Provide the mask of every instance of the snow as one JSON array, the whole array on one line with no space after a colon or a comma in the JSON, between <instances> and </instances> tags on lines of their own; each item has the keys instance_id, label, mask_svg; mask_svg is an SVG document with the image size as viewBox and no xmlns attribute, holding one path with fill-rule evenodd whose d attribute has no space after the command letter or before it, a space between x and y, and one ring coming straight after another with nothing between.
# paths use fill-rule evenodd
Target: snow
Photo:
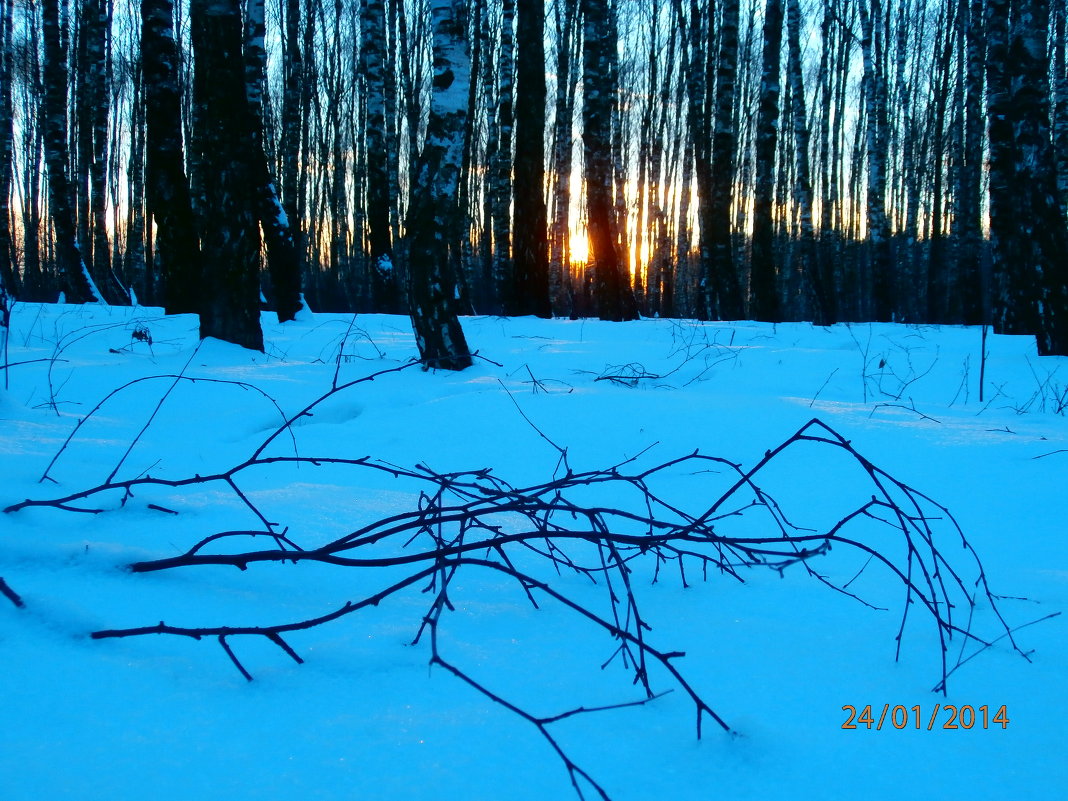
<instances>
[{"instance_id":1,"label":"snow","mask_svg":"<svg viewBox=\"0 0 1068 801\"><path fill-rule=\"evenodd\" d=\"M153 635L94 641L90 631L166 623L177 626L264 625L308 619L372 594L403 574L302 563L191 567L136 575L124 569L131 562L177 555L210 533L258 527L255 517L230 488L218 482L181 489L147 486L77 502L100 515L33 507L0 516L0 574L27 604L20 610L0 596L0 652L3 656L0 794L7 801L50 799L539 799L577 798L563 764L534 727L429 662L429 644L410 645L432 598L414 588L338 621L287 636L303 665L260 637L227 640L255 680L244 680L215 640ZM268 446L268 454L375 459L403 468L486 469L518 486L549 480L559 470L562 447L573 471L601 469L631 458L651 467L698 450L750 467L814 417L832 427L874 464L950 509L979 557L1009 625L1022 626L1068 607L1068 492L1068 362L1037 356L1029 338L990 336L980 400L980 329L861 325L579 321L467 317L463 324L477 363L462 373L396 370L331 395ZM640 565L632 578L656 647L687 652L673 663L738 734L723 734L708 718L698 741L692 703L662 670L652 674L653 689L674 691L645 705L573 717L549 727L563 749L617 801L790 798L1061 798L1068 778L1068 640L1064 615L1016 631L1028 662L1001 640L952 673L947 696L931 692L941 673L936 633L915 609L895 661L903 591L889 572L870 567L852 588L888 611L876 611L824 586L799 566L742 572L744 584L719 574L681 586L675 570L653 585ZM264 313L265 354L198 337L196 319L149 308L17 305L12 312L6 390L0 390L0 505L69 495L115 477L176 479L226 470L246 460L280 424L335 386L406 364L417 355L406 317L302 314L283 326ZM618 644L544 597L537 610L507 577L472 572L456 579L440 631L442 654L500 695L539 715L642 698L618 659L601 669ZM248 499L307 548L387 516L418 507L422 485L369 468L302 465L255 468L234 478ZM871 495L871 484L844 454L808 444L790 449L767 470L764 485L797 525L824 526ZM678 470L659 489L680 506L700 514L732 475ZM922 729L843 730L849 705L921 707ZM936 704L1006 707L1009 724L953 730L925 728ZM933 524L948 563L973 576L973 563L946 519ZM863 562L839 546L808 564L845 582ZM603 596L586 579L548 573L552 585L596 606ZM887 527L865 526L870 544L900 559L902 539ZM623 504L623 494L609 487L582 491L589 503ZM975 630L997 636L990 605L977 605ZM761 531L761 517L723 523ZM271 548L262 536L240 547Z\"/></svg>"}]
</instances>

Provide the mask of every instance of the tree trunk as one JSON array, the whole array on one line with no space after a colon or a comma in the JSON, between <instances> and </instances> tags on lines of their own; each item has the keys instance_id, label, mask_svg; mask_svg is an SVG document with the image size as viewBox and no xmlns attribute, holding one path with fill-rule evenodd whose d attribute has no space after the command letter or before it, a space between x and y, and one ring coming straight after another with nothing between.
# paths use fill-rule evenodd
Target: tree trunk
<instances>
[{"instance_id":1,"label":"tree trunk","mask_svg":"<svg viewBox=\"0 0 1068 801\"><path fill-rule=\"evenodd\" d=\"M1002 333L1035 333L1040 355L1068 354L1068 226L1057 198L1056 167L1051 142L1049 98L1049 62L1046 49L1049 20L1048 0L988 0L986 17L988 49L987 71L990 148L990 212L995 281L995 328Z\"/></svg>"},{"instance_id":2,"label":"tree trunk","mask_svg":"<svg viewBox=\"0 0 1068 801\"><path fill-rule=\"evenodd\" d=\"M243 32L239 0L191 0L190 13L194 61L194 113L195 139L200 149L196 162L204 172L200 177L204 266L200 312L200 337L215 337L250 349L263 350L263 341L259 318L260 296L258 279L260 246L257 216L257 175L247 155L254 147L250 130L242 45Z\"/></svg>"},{"instance_id":3,"label":"tree trunk","mask_svg":"<svg viewBox=\"0 0 1068 801\"><path fill-rule=\"evenodd\" d=\"M773 210L775 181L776 148L778 139L783 5L782 0L767 0L765 7L763 41L763 57L755 147L755 172L751 268L750 315L755 321L780 322L779 298L776 283Z\"/></svg>"},{"instance_id":4,"label":"tree trunk","mask_svg":"<svg viewBox=\"0 0 1068 801\"><path fill-rule=\"evenodd\" d=\"M86 222L89 234L83 245L91 255L89 261L95 281L103 290L107 298L113 302L129 302L128 293L112 270L111 250L107 227L107 164L109 145L109 121L111 102L110 58L111 54L111 24L112 10L110 0L85 0L81 9L81 24L84 37L85 60L79 96L81 123L80 139L86 143L82 156L88 176L88 205Z\"/></svg>"},{"instance_id":5,"label":"tree trunk","mask_svg":"<svg viewBox=\"0 0 1068 801\"><path fill-rule=\"evenodd\" d=\"M544 39L544 0L524 0L518 4L516 113L514 182L513 254L515 277L515 303L512 312L519 315L534 315L546 318L551 316L548 264L547 217L545 197L545 150L546 102L547 96Z\"/></svg>"},{"instance_id":6,"label":"tree trunk","mask_svg":"<svg viewBox=\"0 0 1068 801\"><path fill-rule=\"evenodd\" d=\"M43 73L45 94L44 101L44 147L48 175L49 207L55 235L56 256L62 289L68 302L79 303L104 300L89 275L78 244L72 189L69 178L67 95L68 84L65 48L61 39L59 10L57 0L42 0L42 26L44 45Z\"/></svg>"},{"instance_id":7,"label":"tree trunk","mask_svg":"<svg viewBox=\"0 0 1068 801\"><path fill-rule=\"evenodd\" d=\"M871 268L873 287L874 315L876 321L888 322L893 319L895 310L892 268L890 259L889 223L885 208L886 195L887 143L886 105L886 80L884 67L882 26L883 16L881 0L864 0L859 4L862 32L861 46L864 66L864 105L866 118L867 194L866 201L868 236L872 253Z\"/></svg>"},{"instance_id":8,"label":"tree trunk","mask_svg":"<svg viewBox=\"0 0 1068 801\"><path fill-rule=\"evenodd\" d=\"M960 0L959 22L963 27L966 53L963 150L958 170L959 213L953 222L958 235L958 282L955 291L959 298L963 323L973 325L987 321L983 296L981 263L983 239L982 226L982 198L983 142L985 127L985 112L983 105L985 58L983 23L983 0Z\"/></svg>"},{"instance_id":9,"label":"tree trunk","mask_svg":"<svg viewBox=\"0 0 1068 801\"><path fill-rule=\"evenodd\" d=\"M578 10L578 0L558 0L556 7L557 48L556 67L558 77L555 104L555 115L551 180L553 206L551 232L549 292L551 304L574 315L574 295L570 283L570 232L569 228L571 199L570 184L572 168L575 93L577 62L574 52L578 39L576 22Z\"/></svg>"},{"instance_id":10,"label":"tree trunk","mask_svg":"<svg viewBox=\"0 0 1068 801\"><path fill-rule=\"evenodd\" d=\"M1053 92L1055 100L1054 111L1054 147L1057 163L1057 178L1058 196L1062 209L1068 208L1068 6L1063 2L1055 2L1052 6L1053 16L1053 56L1052 61L1054 81Z\"/></svg>"},{"instance_id":11,"label":"tree trunk","mask_svg":"<svg viewBox=\"0 0 1068 801\"><path fill-rule=\"evenodd\" d=\"M514 271L511 249L512 153L514 106L513 93L515 62L514 56L515 46L514 28L516 8L515 0L502 0L500 47L497 68L496 105L496 130L498 137L494 145L492 160L488 164L490 213L492 228L492 265L495 306L506 313L512 313L516 305Z\"/></svg>"},{"instance_id":12,"label":"tree trunk","mask_svg":"<svg viewBox=\"0 0 1068 801\"><path fill-rule=\"evenodd\" d=\"M741 319L744 315L743 297L733 254L732 229L732 207L736 177L736 150L737 136L734 116L739 47L739 0L723 0L715 76L714 117L712 123L712 155L708 196L700 198L702 223L702 244L707 315L713 319ZM710 20L708 35L710 51L714 26Z\"/></svg>"},{"instance_id":13,"label":"tree trunk","mask_svg":"<svg viewBox=\"0 0 1068 801\"><path fill-rule=\"evenodd\" d=\"M16 278L14 246L11 233L11 215L10 200L13 176L14 142L12 80L14 10L15 0L4 0L0 6L0 289L12 298L20 293Z\"/></svg>"},{"instance_id":14,"label":"tree trunk","mask_svg":"<svg viewBox=\"0 0 1068 801\"><path fill-rule=\"evenodd\" d=\"M391 203L388 168L388 143L386 127L386 95L384 57L386 42L385 0L361 0L361 66L366 82L367 124L365 138L366 146L367 217L371 280L371 308L377 311L394 312L398 310L399 299L393 266L392 230L390 217Z\"/></svg>"},{"instance_id":15,"label":"tree trunk","mask_svg":"<svg viewBox=\"0 0 1068 801\"><path fill-rule=\"evenodd\" d=\"M813 211L813 193L809 152L810 134L806 107L801 44L801 12L798 0L787 0L788 73L793 107L792 120L797 195L799 207L800 239L798 243L800 264L799 270L810 289L815 302L814 321L820 325L832 325L836 320L836 309L832 270L819 257L816 250Z\"/></svg>"},{"instance_id":16,"label":"tree trunk","mask_svg":"<svg viewBox=\"0 0 1068 801\"><path fill-rule=\"evenodd\" d=\"M21 297L25 300L43 301L55 298L47 284L42 265L40 233L41 229L42 191L41 173L44 135L43 90L40 80L32 80L26 85L20 97L19 110L23 124L20 134L21 142L20 153L24 169L20 184L22 202L21 227L23 238L23 252ZM23 48L20 53L19 68L27 75L40 76L41 68L39 48ZM27 36L30 41L38 41L40 29L38 14L29 12L26 16Z\"/></svg>"},{"instance_id":17,"label":"tree trunk","mask_svg":"<svg viewBox=\"0 0 1068 801\"><path fill-rule=\"evenodd\" d=\"M305 184L301 164L302 133L307 119L304 102L304 90L307 83L301 45L301 0L284 0L283 11L283 89L280 127L279 162L282 202L298 254L304 252L302 237L303 213L302 201Z\"/></svg>"},{"instance_id":18,"label":"tree trunk","mask_svg":"<svg viewBox=\"0 0 1068 801\"><path fill-rule=\"evenodd\" d=\"M181 99L178 81L178 54L173 34L173 0L141 0L142 63L145 101L146 203L149 216L155 218L157 229L154 263L162 278L165 310L168 314L198 313L203 289L199 237L190 197L181 132Z\"/></svg>"},{"instance_id":19,"label":"tree trunk","mask_svg":"<svg viewBox=\"0 0 1068 801\"><path fill-rule=\"evenodd\" d=\"M940 12L935 57L931 72L933 91L931 108L932 114L930 137L933 162L930 247L928 264L926 321L939 324L954 322L949 316L951 278L946 258L945 224L943 211L945 186L945 150L947 119L947 107L950 97L950 84L953 43L952 26L948 23L953 6L944 6Z\"/></svg>"},{"instance_id":20,"label":"tree trunk","mask_svg":"<svg viewBox=\"0 0 1068 801\"><path fill-rule=\"evenodd\" d=\"M472 359L457 315L456 282L452 254L444 244L453 230L468 109L468 94L471 66L466 47L465 26L458 7L450 0L433 0L431 7L434 43L434 66L433 89L425 142L416 164L409 217L409 309L420 358L425 368L461 370L471 365Z\"/></svg>"},{"instance_id":21,"label":"tree trunk","mask_svg":"<svg viewBox=\"0 0 1068 801\"><path fill-rule=\"evenodd\" d=\"M603 35L607 27L609 10L607 0L582 0L584 24L583 115L584 175L587 195L587 223L595 271L594 295L599 317L604 320L620 321L637 319L637 309L617 246L617 235L613 211L613 174L614 164L611 141L613 97L609 75L609 49L617 47L617 41Z\"/></svg>"},{"instance_id":22,"label":"tree trunk","mask_svg":"<svg viewBox=\"0 0 1068 801\"><path fill-rule=\"evenodd\" d=\"M262 99L266 65L264 0L248 0L245 39L245 77L249 132L249 149L247 155L255 182L256 212L267 248L267 261L273 292L273 298L278 322L292 321L301 307L300 290L301 265L299 255L291 233L289 219L282 205L267 158Z\"/></svg>"}]
</instances>

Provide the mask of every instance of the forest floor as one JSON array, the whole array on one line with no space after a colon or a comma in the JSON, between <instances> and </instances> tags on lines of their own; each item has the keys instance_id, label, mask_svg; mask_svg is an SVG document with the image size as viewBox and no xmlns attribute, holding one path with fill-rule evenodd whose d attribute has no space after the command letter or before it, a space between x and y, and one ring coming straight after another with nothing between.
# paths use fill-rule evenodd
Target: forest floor
<instances>
[{"instance_id":1,"label":"forest floor","mask_svg":"<svg viewBox=\"0 0 1068 801\"><path fill-rule=\"evenodd\" d=\"M983 360L980 329L868 325L562 321L481 317L463 320L477 363L461 374L400 369L331 394L268 444L267 455L372 459L405 472L491 470L512 485L538 484L571 470L638 470L700 451L749 468L815 417L876 466L951 511L966 540L933 502L921 511L942 557L977 599L954 608L959 624L992 645L957 634L948 645L948 694L932 692L944 670L938 630L891 570L844 546L783 569L739 569L739 576L666 566L654 584L650 566L635 562L632 585L656 648L686 653L671 662L733 731L725 732L706 717L698 740L693 702L664 670L650 671L654 691L673 691L641 705L570 717L547 726L563 751L615 801L738 799L1063 798L1068 781L1068 629L1068 596L1068 358L1037 358L1030 338L989 336ZM565 765L535 726L431 661L427 637L412 645L433 597L423 581L340 620L285 635L303 665L263 637L234 635L225 642L254 680L247 682L215 637L138 636L93 640L93 631L146 626L260 626L306 620L375 593L398 573L308 563L188 567L149 573L129 572L132 562L176 556L211 534L262 527L253 507L304 548L429 502L419 481L359 465L263 464L224 482L97 493L57 508L39 505L0 515L0 574L25 607L0 599L0 796L7 801L184 799L526 801L578 798ZM307 314L283 327L264 314L266 354L198 338L195 317L164 317L159 309L23 305L14 308L0 401L0 507L55 498L138 477L175 480L227 470L247 460L284 421L335 386L408 364L416 353L406 317ZM437 635L443 654L492 692L537 716L644 699L610 637L550 598L532 602L507 574L457 573ZM761 475L762 487L794 526L822 531L875 494L867 474L842 449L802 442L778 455ZM697 516L735 479L729 468L669 474L664 492ZM898 564L909 555L900 529L860 519L849 534ZM554 588L599 611L604 592L584 575L542 571ZM778 533L741 502L723 531ZM626 493L607 485L581 490L589 504L622 508ZM273 548L264 536L222 541L230 548ZM1012 648L999 612L1026 657ZM834 592L813 571L850 592Z\"/></svg>"}]
</instances>

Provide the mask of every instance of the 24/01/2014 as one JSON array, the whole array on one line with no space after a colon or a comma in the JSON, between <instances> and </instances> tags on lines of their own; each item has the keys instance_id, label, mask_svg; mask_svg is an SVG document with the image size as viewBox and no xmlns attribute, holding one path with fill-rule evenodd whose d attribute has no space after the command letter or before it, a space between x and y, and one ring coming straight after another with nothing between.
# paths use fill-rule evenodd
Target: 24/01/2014
<instances>
[{"instance_id":1,"label":"24/01/2014","mask_svg":"<svg viewBox=\"0 0 1068 801\"><path fill-rule=\"evenodd\" d=\"M911 706L883 704L879 718L875 719L872 705L866 705L858 711L858 707L844 704L841 709L848 714L847 720L842 724L841 729L854 730L861 728L883 730L884 725L899 730L908 728L932 730L951 730L980 728L987 729L999 726L1004 730L1010 725L1006 705L1002 705L990 716L991 707L985 704L977 707L970 705L959 706L935 704L929 716L923 714L921 705ZM938 726L940 712L944 718Z\"/></svg>"}]
</instances>

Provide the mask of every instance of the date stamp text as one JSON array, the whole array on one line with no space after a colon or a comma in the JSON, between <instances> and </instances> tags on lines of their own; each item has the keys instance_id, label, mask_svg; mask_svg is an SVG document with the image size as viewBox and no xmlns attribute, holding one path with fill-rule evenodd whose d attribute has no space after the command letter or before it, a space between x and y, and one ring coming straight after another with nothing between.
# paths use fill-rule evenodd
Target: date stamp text
<instances>
[{"instance_id":1,"label":"date stamp text","mask_svg":"<svg viewBox=\"0 0 1068 801\"><path fill-rule=\"evenodd\" d=\"M1006 704L996 708L985 704L981 706L937 704L928 712L919 705L910 706L885 704L881 707L869 705L863 706L843 705L842 710L848 715L841 728L847 730L863 729L880 731L884 729L949 730L969 730L975 728L987 729L996 728L1007 729L1010 723Z\"/></svg>"}]
</instances>

